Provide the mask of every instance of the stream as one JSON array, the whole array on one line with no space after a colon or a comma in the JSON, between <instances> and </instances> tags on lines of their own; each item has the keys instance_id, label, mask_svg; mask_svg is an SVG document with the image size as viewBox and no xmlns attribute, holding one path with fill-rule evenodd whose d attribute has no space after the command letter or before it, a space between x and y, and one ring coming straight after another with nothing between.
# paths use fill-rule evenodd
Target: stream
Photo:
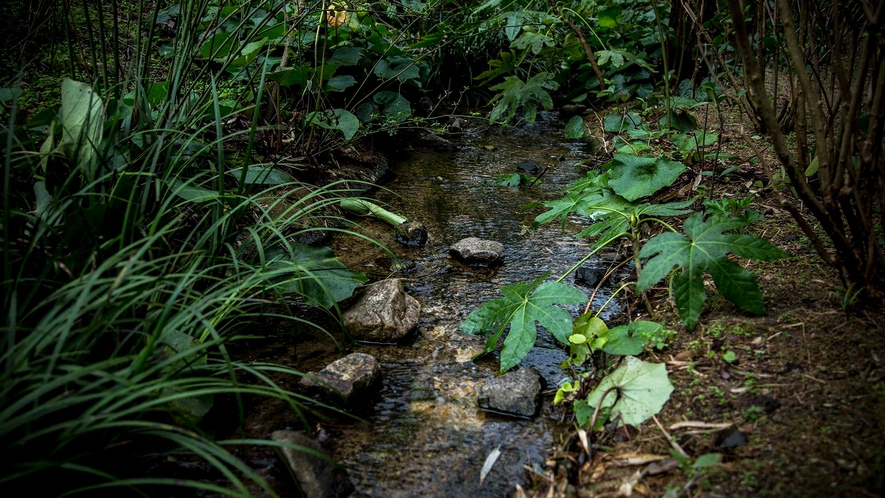
<instances>
[{"instance_id":1,"label":"stream","mask_svg":"<svg viewBox=\"0 0 885 498\"><path fill-rule=\"evenodd\" d=\"M403 278L407 291L422 304L416 339L401 345L356 345L353 350L373 355L382 366L384 388L372 409L357 422L339 421L323 426L334 446L332 457L347 468L358 497L503 497L527 479L527 469L541 469L555 443L554 434L567 428L561 408L552 406L552 394L565 373L560 366L568 354L541 328L535 347L521 364L537 368L548 384L540 414L531 419L517 419L479 410L476 399L476 386L496 375L500 364L494 354L474 362L472 358L484 349L485 338L460 335L457 327L472 310L498 296L501 286L534 279L549 271L556 279L589 252L590 243L571 236L582 228L572 219L564 232L557 222L529 230L540 209L520 211L529 202L561 198L563 188L586 173L586 167L577 164L593 154L589 144L563 139L563 123L553 114L543 114L536 123L507 128L493 127L458 137L449 150L408 147L392 159L393 178L374 194L375 201L410 219L422 221L431 237L426 247L412 248L395 243L392 228L368 217L362 224L364 233L386 244L397 258L354 237L338 237L333 244L336 255L354 270L364 272L373 280L394 277ZM449 258L448 247L466 236L499 241L505 245L504 264L494 269L469 268ZM531 160L548 169L537 185L518 187L495 186L496 175L516 172L517 164ZM296 348L297 368L318 369L342 355L329 344L326 350ZM502 453L482 485L479 474L488 454L498 447ZM594 299L595 310L610 297L611 288L605 288ZM563 281L581 288L589 297L593 289L576 283L572 274ZM614 301L606 308L603 319L620 311ZM608 261L592 260L585 265L608 268ZM584 304L568 308L575 317L583 312Z\"/></svg>"}]
</instances>

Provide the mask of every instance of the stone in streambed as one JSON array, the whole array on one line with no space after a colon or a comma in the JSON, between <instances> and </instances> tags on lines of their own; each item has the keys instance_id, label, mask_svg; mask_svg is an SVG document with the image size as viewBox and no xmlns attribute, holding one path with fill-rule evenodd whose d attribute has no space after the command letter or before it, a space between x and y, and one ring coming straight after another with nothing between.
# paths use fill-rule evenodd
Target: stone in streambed
<instances>
[{"instance_id":1,"label":"stone in streambed","mask_svg":"<svg viewBox=\"0 0 885 498\"><path fill-rule=\"evenodd\" d=\"M499 377L488 380L478 388L478 404L481 409L523 417L531 417L538 412L541 391L543 387L543 381L538 371L533 368L524 367L516 371L509 372Z\"/></svg>"},{"instance_id":2,"label":"stone in streambed","mask_svg":"<svg viewBox=\"0 0 885 498\"><path fill-rule=\"evenodd\" d=\"M355 340L368 342L391 343L401 340L417 325L420 314L420 305L416 299L406 293L401 280L397 279L387 279L367 286L355 304L343 314L343 322L346 329Z\"/></svg>"},{"instance_id":3,"label":"stone in streambed","mask_svg":"<svg viewBox=\"0 0 885 498\"><path fill-rule=\"evenodd\" d=\"M352 404L356 401L376 393L381 388L381 369L375 358L369 355L361 353L353 353L328 365L318 372L310 373L308 377L303 377L300 382L303 387L323 392L327 397L332 398L342 397L345 404Z\"/></svg>"},{"instance_id":4,"label":"stone in streambed","mask_svg":"<svg viewBox=\"0 0 885 498\"><path fill-rule=\"evenodd\" d=\"M461 240L450 247L449 253L469 265L480 266L491 266L500 262L505 247L499 242L481 239L473 237L469 237Z\"/></svg>"},{"instance_id":5,"label":"stone in streambed","mask_svg":"<svg viewBox=\"0 0 885 498\"><path fill-rule=\"evenodd\" d=\"M345 469L313 454L289 448L280 448L287 463L301 490L301 496L321 498L340 498L353 494L354 488ZM271 433L271 440L278 442L305 447L324 455L327 455L318 442L301 433L289 430L279 430Z\"/></svg>"}]
</instances>

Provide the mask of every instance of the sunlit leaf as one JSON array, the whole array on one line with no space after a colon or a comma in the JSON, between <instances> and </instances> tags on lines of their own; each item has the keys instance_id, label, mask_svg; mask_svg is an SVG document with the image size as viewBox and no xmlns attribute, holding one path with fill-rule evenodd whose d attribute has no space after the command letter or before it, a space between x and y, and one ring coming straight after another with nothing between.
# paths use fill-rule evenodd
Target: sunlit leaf
<instances>
[{"instance_id":1,"label":"sunlit leaf","mask_svg":"<svg viewBox=\"0 0 885 498\"><path fill-rule=\"evenodd\" d=\"M497 340L506 325L510 324L510 330L502 348L500 371L505 372L520 362L534 345L537 333L537 321L561 343L568 344L568 338L572 333L572 322L570 314L565 310L555 306L555 304L575 304L586 301L586 295L576 288L557 282L540 282L546 275L530 283L521 283L504 286L501 290L504 297L487 302L472 312L458 329L462 332L472 334L494 333L487 343L486 352L495 350Z\"/></svg>"}]
</instances>

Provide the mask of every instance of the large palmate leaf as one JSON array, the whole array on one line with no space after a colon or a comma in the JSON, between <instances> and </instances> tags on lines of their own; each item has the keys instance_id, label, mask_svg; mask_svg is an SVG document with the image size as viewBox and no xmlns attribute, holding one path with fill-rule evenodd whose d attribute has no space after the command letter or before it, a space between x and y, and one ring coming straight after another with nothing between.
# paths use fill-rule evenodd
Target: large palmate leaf
<instances>
[{"instance_id":1,"label":"large palmate leaf","mask_svg":"<svg viewBox=\"0 0 885 498\"><path fill-rule=\"evenodd\" d=\"M686 166L679 162L669 160L661 157L639 156L628 154L617 154L612 161L609 185L618 194L630 201L650 195L662 188L670 185L686 170Z\"/></svg>"},{"instance_id":2,"label":"large palmate leaf","mask_svg":"<svg viewBox=\"0 0 885 498\"><path fill-rule=\"evenodd\" d=\"M65 154L70 158L74 160L88 181L95 180L98 164L98 153L102 135L103 102L88 84L65 78L61 84L62 96L62 134L60 146Z\"/></svg>"},{"instance_id":3,"label":"large palmate leaf","mask_svg":"<svg viewBox=\"0 0 885 498\"><path fill-rule=\"evenodd\" d=\"M687 329L692 330L696 324L706 298L703 277L705 271L712 275L717 288L728 300L748 311L757 314L766 314L763 297L753 276L744 268L726 257L730 253L742 257L763 260L773 260L790 256L786 252L761 239L745 234L724 234L723 232L743 227L750 222L746 219L725 217L717 214L704 221L701 213L696 213L687 219L684 225L685 236L672 231L653 237L641 249L639 257L648 259L638 280L636 292L642 292L667 276L675 266L682 270L672 279L671 287L682 322Z\"/></svg>"},{"instance_id":4,"label":"large palmate leaf","mask_svg":"<svg viewBox=\"0 0 885 498\"><path fill-rule=\"evenodd\" d=\"M368 281L363 274L353 272L335 258L333 251L327 247L312 247L300 244L292 244L292 253L289 254L280 249L267 250L268 268L278 271L283 270L287 274L285 286L279 291L298 293L309 303L327 308L331 308L337 302L350 297L357 286Z\"/></svg>"},{"instance_id":5,"label":"large palmate leaf","mask_svg":"<svg viewBox=\"0 0 885 498\"><path fill-rule=\"evenodd\" d=\"M576 304L586 301L586 295L576 288L557 282L541 282L550 275L548 273L533 282L512 284L502 287L501 292L505 297L487 302L472 312L459 328L461 332L474 335L493 332L486 345L486 353L493 351L507 324L510 324L510 331L504 342L501 354L501 372L506 371L520 362L534 345L537 333L537 321L561 343L568 344L568 338L572 333L572 318L566 310L553 306L557 304Z\"/></svg>"},{"instance_id":6,"label":"large palmate leaf","mask_svg":"<svg viewBox=\"0 0 885 498\"><path fill-rule=\"evenodd\" d=\"M581 425L586 425L597 405L609 411L609 419L619 418L621 425L637 426L659 412L668 399L673 390L664 364L646 363L630 355L624 364L604 378L588 396L586 402L578 400L575 404L576 414Z\"/></svg>"}]
</instances>

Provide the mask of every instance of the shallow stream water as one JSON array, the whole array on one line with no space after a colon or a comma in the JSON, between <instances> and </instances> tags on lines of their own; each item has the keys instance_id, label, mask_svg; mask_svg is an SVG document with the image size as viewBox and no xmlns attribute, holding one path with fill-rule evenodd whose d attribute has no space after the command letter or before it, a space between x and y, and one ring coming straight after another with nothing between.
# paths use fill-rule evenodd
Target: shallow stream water
<instances>
[{"instance_id":1,"label":"shallow stream water","mask_svg":"<svg viewBox=\"0 0 885 498\"><path fill-rule=\"evenodd\" d=\"M338 238L332 246L338 256L355 270L366 272L373 280L389 276L403 278L408 292L422 303L422 312L415 340L402 345L362 345L355 350L373 355L381 363L385 387L373 409L356 423L338 423L325 428L333 442L335 459L346 466L357 489L354 496L395 497L501 497L514 490L516 484L525 482L528 469L543 465L554 442L554 433L563 427L561 410L552 406L552 393L564 374L560 366L568 354L541 328L535 348L522 363L540 370L548 386L540 414L531 419L510 418L477 409L476 386L498 374L497 357L471 361L484 348L484 338L458 334L458 326L473 309L498 296L501 286L534 279L549 271L556 279L589 252L590 243L571 236L581 229L572 220L564 232L557 222L530 231L533 219L542 210L520 211L529 202L561 198L563 188L587 172L579 163L593 154L588 144L562 139L562 123L552 114L542 116L536 124L469 132L454 141L449 151L405 146L392 165L393 177L375 196L376 201L412 220L422 221L431 236L427 246L413 249L393 242L393 229L370 218L363 225L366 233L388 245L400 262L379 248L357 242L352 238ZM465 236L497 240L505 245L504 264L492 270L466 267L448 257L448 247ZM516 172L517 164L530 160L547 169L538 184L516 188L495 186L496 175ZM484 460L497 447L502 454L481 486L479 480ZM593 300L596 309L608 298L610 290L605 289ZM593 290L575 283L572 275L563 281L577 286L589 295ZM586 265L607 268L609 263L593 259ZM584 304L569 308L574 317L582 313ZM606 315L619 312L616 303L606 308Z\"/></svg>"}]
</instances>

